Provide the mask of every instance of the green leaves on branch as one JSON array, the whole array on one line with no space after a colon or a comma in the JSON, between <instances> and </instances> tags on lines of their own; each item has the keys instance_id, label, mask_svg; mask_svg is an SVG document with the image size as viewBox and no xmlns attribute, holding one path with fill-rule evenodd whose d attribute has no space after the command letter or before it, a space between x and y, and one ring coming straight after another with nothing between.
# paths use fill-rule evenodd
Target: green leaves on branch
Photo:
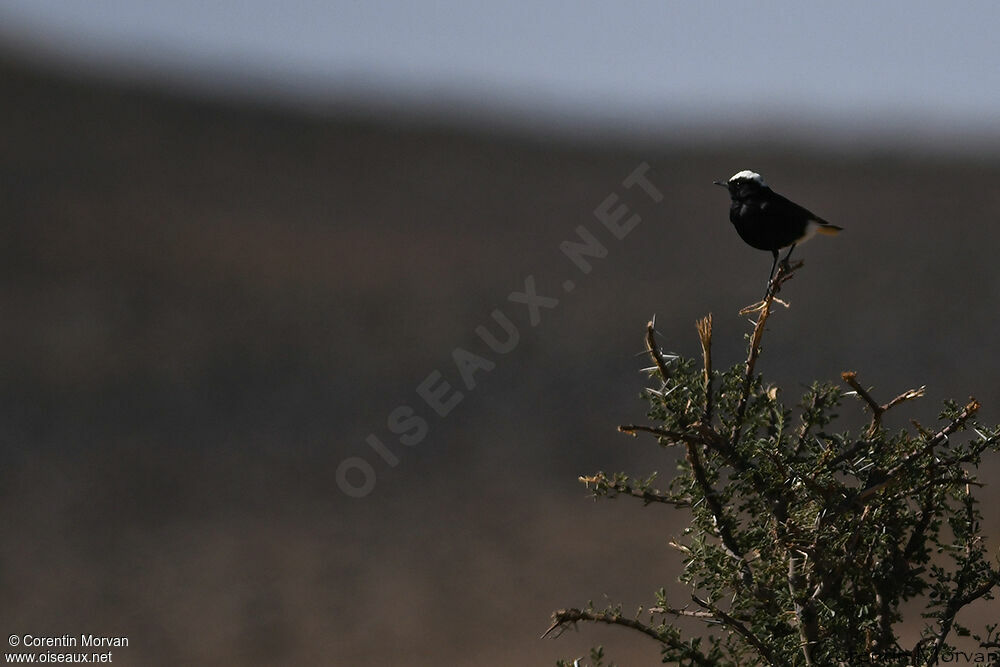
<instances>
[{"instance_id":1,"label":"green leaves on branch","mask_svg":"<svg viewBox=\"0 0 1000 667\"><path fill-rule=\"evenodd\" d=\"M555 613L551 632L582 621L612 624L638 631L659 643L663 662L679 664L744 665L936 665L955 648L949 640L974 634L958 622L959 613L975 600L990 598L1000 576L995 558L988 554L981 532L982 516L974 494L982 485L977 475L983 455L998 449L1000 429L977 422L978 402L946 403L938 424L891 431L882 424L885 413L923 395L923 388L908 390L881 404L852 372L842 374L847 391L831 383L814 383L794 406L782 402L780 392L754 371L766 322L776 301L774 291L758 306L746 362L722 372L712 369L710 317L698 322L701 360L666 355L659 349L652 323L646 329L652 386L646 392L649 423L619 427L625 434L649 438L676 455L676 472L666 481L600 472L580 478L596 498L632 497L648 505L665 503L690 514L690 525L669 544L684 555L679 580L690 587L690 599L672 605L661 588L652 606L630 617L619 609L565 609ZM912 646L901 646L902 603L909 599L923 606L921 640ZM861 433L836 429L840 409L854 398L872 419ZM1000 660L995 625L976 637L983 654ZM705 635L685 638L673 622L685 616L706 624ZM777 287L791 276L794 267L779 270Z\"/></svg>"}]
</instances>

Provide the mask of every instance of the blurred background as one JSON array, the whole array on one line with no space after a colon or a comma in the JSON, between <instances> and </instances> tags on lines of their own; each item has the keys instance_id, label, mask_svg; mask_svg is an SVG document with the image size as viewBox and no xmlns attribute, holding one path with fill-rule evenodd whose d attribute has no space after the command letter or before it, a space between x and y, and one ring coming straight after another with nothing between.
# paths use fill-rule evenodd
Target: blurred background
<instances>
[{"instance_id":1,"label":"blurred background","mask_svg":"<svg viewBox=\"0 0 1000 667\"><path fill-rule=\"evenodd\" d=\"M771 257L742 244L728 221L728 197L711 182L748 168L846 231L797 250L807 265L783 293L792 306L775 314L759 367L792 404L804 386L854 369L881 400L926 383L929 396L895 412L893 425L934 424L943 398L979 398L986 422L999 420L1000 89L996 41L1000 8L984 3L696 4L668 2L260 2L2 0L0 4L0 529L0 629L10 633L128 635L114 662L130 665L550 665L602 642L621 665L659 663L654 643L601 627L540 641L554 608L620 600L631 610L677 579L681 560L665 545L685 524L675 511L621 501L592 503L576 477L599 470L671 474L675 454L615 433L617 424L642 420L644 323L655 314L667 350L697 355L694 319L714 312L717 366L739 363L748 322L736 312L760 297ZM585 276L558 249L584 226L609 249ZM615 240L593 215L613 195L642 221L622 240ZM449 415L440 418L417 393L428 376L464 394ZM518 344L507 355L492 352L474 331L483 325L500 337L496 308L519 330ZM560 299L531 327L528 307L507 299L530 275L539 294ZM426 420L426 436L407 446L388 421L400 405ZM458 347L490 360L468 391L452 357ZM662 202L622 182L644 163ZM968 624L998 616L989 603ZM852 427L860 405L842 408Z\"/></svg>"}]
</instances>

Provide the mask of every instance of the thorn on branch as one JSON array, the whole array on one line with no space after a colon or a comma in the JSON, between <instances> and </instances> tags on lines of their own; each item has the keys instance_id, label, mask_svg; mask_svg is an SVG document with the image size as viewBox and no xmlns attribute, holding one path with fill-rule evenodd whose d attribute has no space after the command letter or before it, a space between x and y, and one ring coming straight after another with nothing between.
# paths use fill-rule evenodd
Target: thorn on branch
<instances>
[{"instance_id":1,"label":"thorn on branch","mask_svg":"<svg viewBox=\"0 0 1000 667\"><path fill-rule=\"evenodd\" d=\"M655 321L652 320L647 323L646 340L647 353L650 355L660 374L663 382L668 381L669 373L661 351L655 339Z\"/></svg>"}]
</instances>

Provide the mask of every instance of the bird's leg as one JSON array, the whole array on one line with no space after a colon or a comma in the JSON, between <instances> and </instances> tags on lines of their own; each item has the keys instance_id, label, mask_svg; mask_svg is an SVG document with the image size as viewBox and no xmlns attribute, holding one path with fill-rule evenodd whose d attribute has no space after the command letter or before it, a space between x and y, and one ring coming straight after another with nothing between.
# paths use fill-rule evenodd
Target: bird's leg
<instances>
[{"instance_id":1,"label":"bird's leg","mask_svg":"<svg viewBox=\"0 0 1000 667\"><path fill-rule=\"evenodd\" d=\"M797 245L793 243L789 248L789 249L785 256L782 260L782 264L786 271L791 267L789 262L792 252Z\"/></svg>"},{"instance_id":2,"label":"bird's leg","mask_svg":"<svg viewBox=\"0 0 1000 667\"><path fill-rule=\"evenodd\" d=\"M770 271L768 280L766 285L766 289L764 299L766 300L770 293L772 281L773 280L778 261L779 254L778 250L772 250L773 256L772 266Z\"/></svg>"}]
</instances>

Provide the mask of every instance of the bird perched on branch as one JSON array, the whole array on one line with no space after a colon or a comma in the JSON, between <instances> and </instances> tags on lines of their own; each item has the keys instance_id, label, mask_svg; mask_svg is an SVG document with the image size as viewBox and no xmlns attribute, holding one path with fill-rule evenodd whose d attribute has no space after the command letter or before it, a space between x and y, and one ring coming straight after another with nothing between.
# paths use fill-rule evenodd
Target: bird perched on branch
<instances>
[{"instance_id":1,"label":"bird perched on branch","mask_svg":"<svg viewBox=\"0 0 1000 667\"><path fill-rule=\"evenodd\" d=\"M742 239L749 245L755 248L772 252L773 261L768 281L769 286L778 262L779 250L789 248L782 262L786 265L795 246L817 234L834 236L843 229L831 224L799 205L776 193L767 186L760 174L746 169L735 174L725 182L717 180L713 183L727 188L731 197L730 219Z\"/></svg>"}]
</instances>

